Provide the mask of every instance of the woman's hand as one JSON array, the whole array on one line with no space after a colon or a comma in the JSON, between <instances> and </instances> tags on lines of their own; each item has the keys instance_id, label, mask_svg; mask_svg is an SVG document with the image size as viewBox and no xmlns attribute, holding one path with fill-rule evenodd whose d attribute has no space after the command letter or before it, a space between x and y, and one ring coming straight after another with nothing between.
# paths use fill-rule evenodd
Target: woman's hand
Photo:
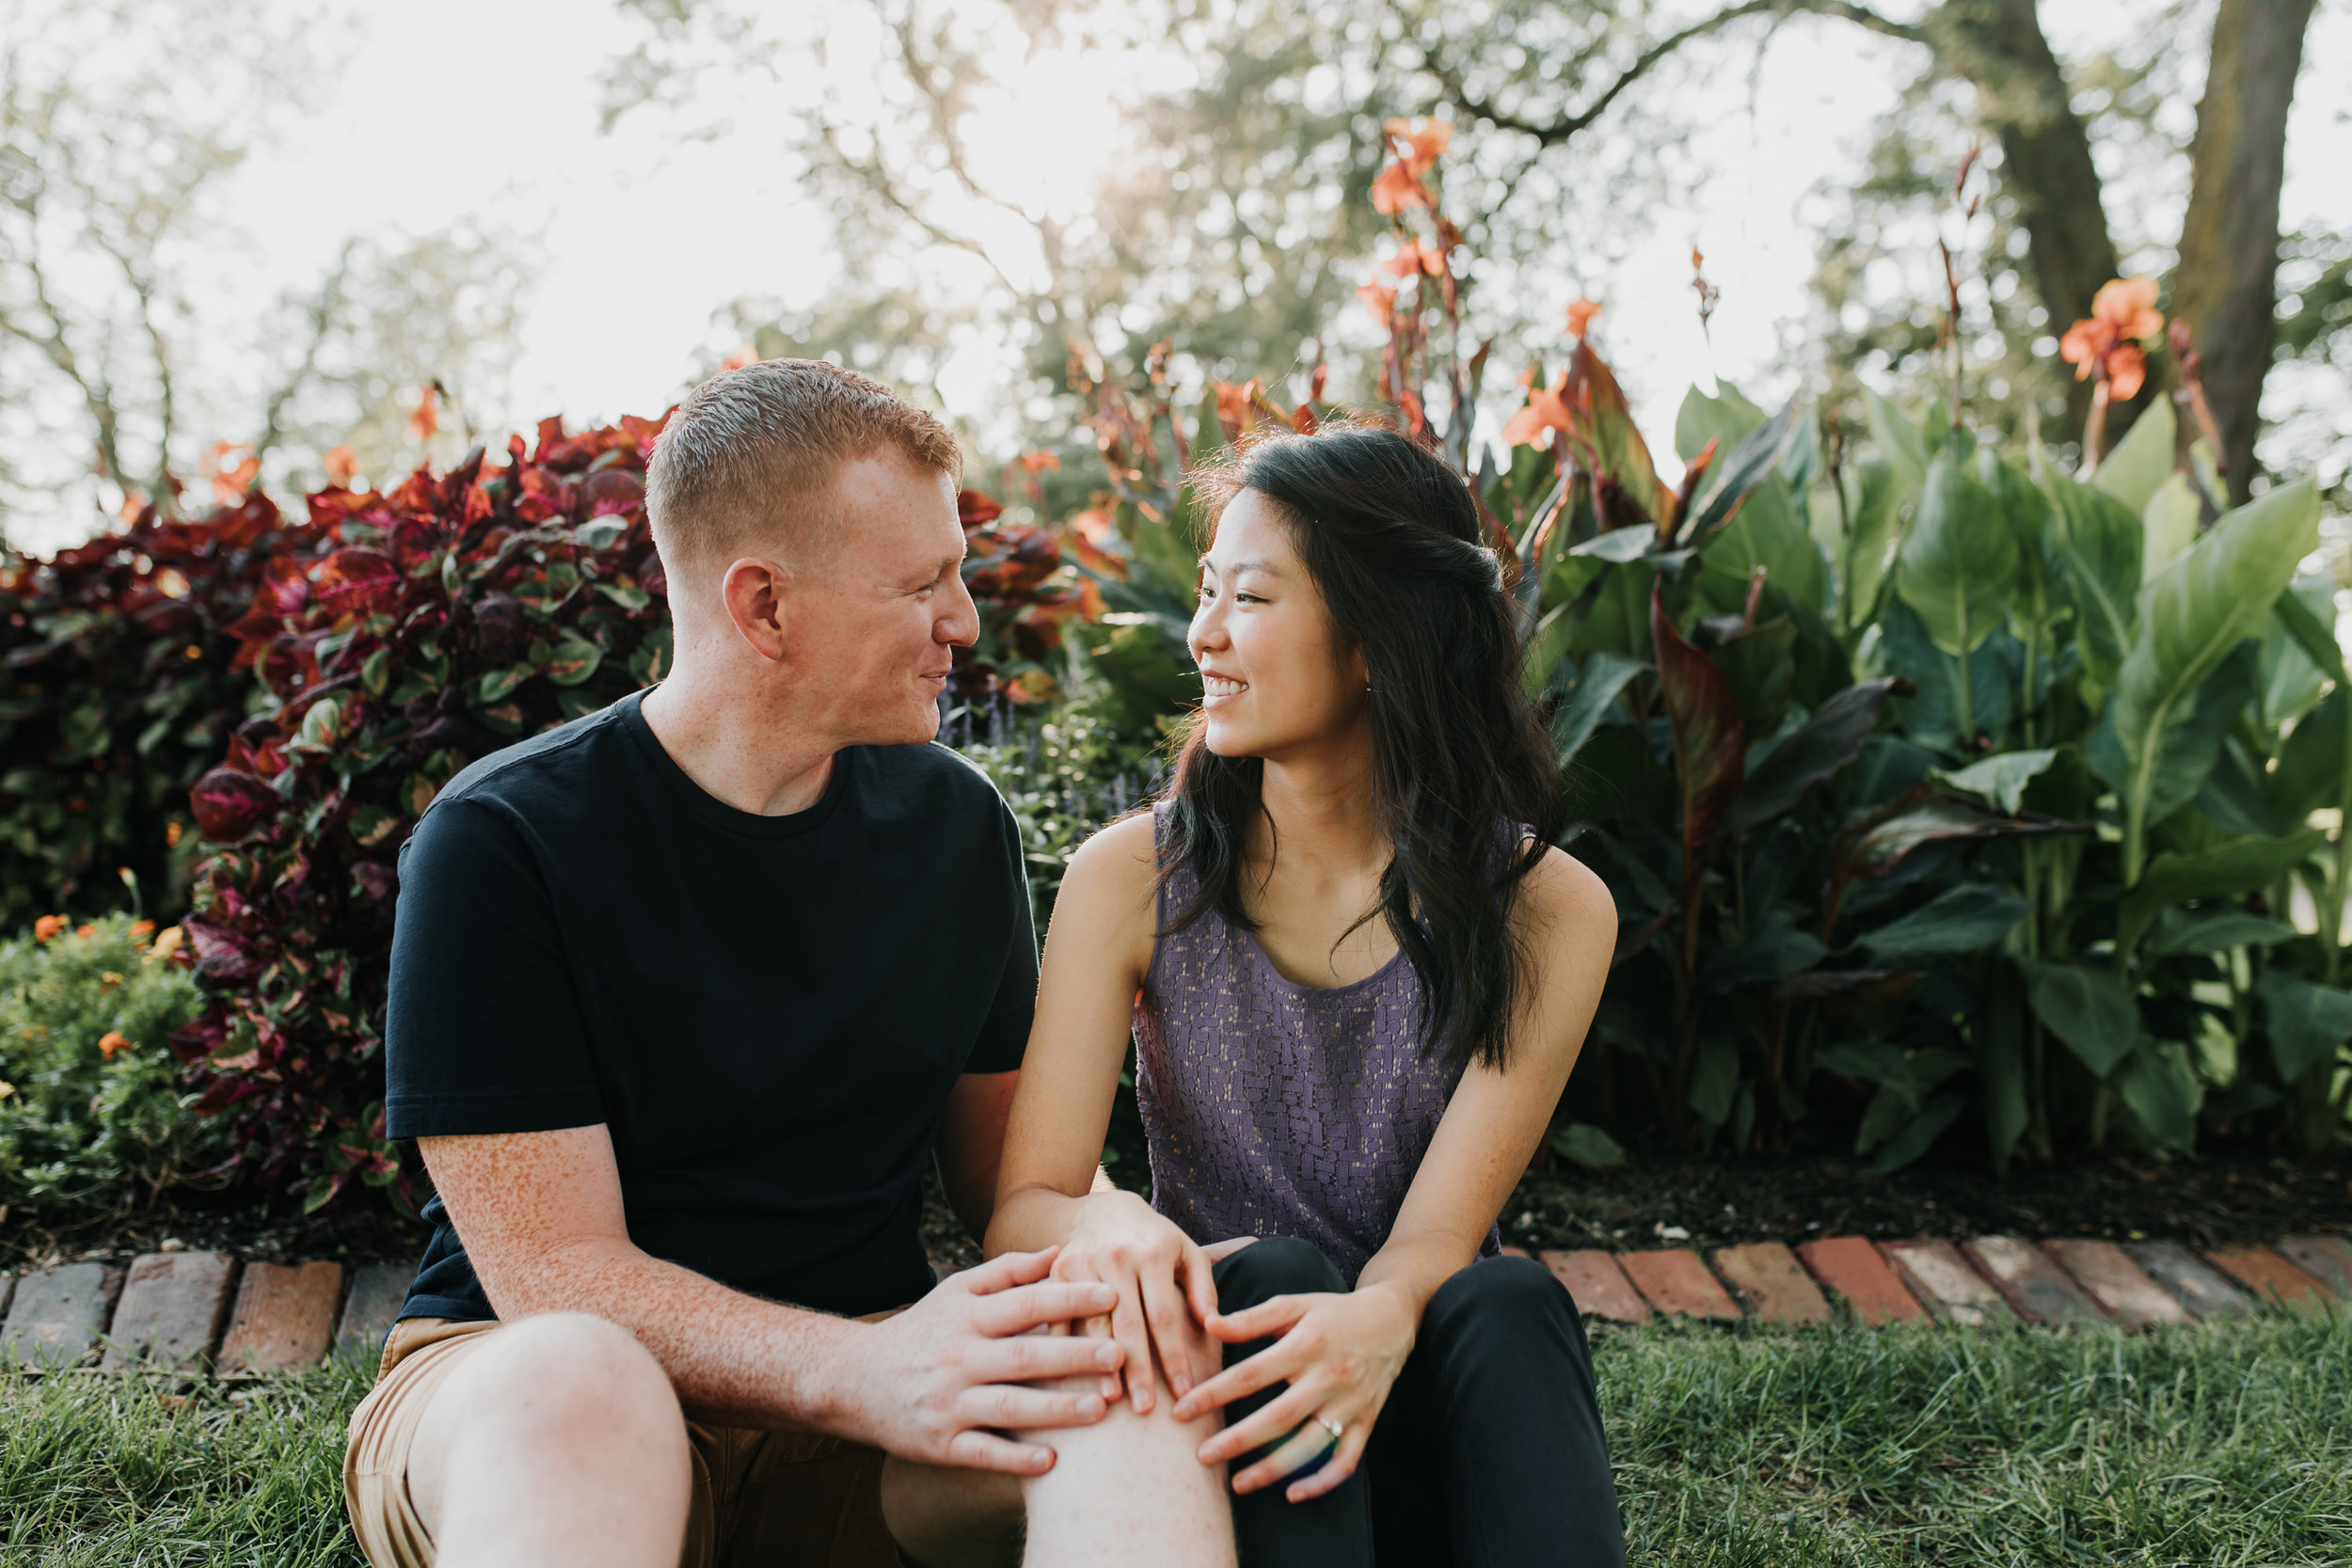
<instances>
[{"instance_id":1,"label":"woman's hand","mask_svg":"<svg viewBox=\"0 0 2352 1568\"><path fill-rule=\"evenodd\" d=\"M1120 1299L1108 1318L1088 1320L1086 1333L1115 1338L1124 1350L1125 1390L1137 1415L1149 1413L1154 1405L1153 1347L1177 1398L1185 1395L1216 1370L1213 1343L1204 1346L1212 1358L1200 1358L1193 1321L1206 1324L1215 1314L1216 1298L1210 1258L1172 1222L1131 1192L1097 1192L1082 1201L1075 1225L1061 1245L1053 1269L1055 1278L1073 1282L1095 1281L1116 1288ZM1121 1390L1119 1374L1104 1377L1104 1397L1115 1400Z\"/></svg>"},{"instance_id":2,"label":"woman's hand","mask_svg":"<svg viewBox=\"0 0 2352 1568\"><path fill-rule=\"evenodd\" d=\"M1233 1478L1233 1491L1245 1494L1274 1483L1336 1446L1337 1450L1321 1469L1288 1487L1286 1497L1295 1504L1324 1495L1353 1475L1379 1413L1416 1339L1417 1315L1395 1291L1374 1284L1350 1292L1278 1296L1234 1315L1211 1315L1206 1323L1212 1338L1229 1346L1280 1334L1279 1340L1179 1399L1173 1416L1183 1421L1286 1380L1289 1390L1201 1445L1200 1463L1215 1466L1266 1445L1280 1445Z\"/></svg>"}]
</instances>

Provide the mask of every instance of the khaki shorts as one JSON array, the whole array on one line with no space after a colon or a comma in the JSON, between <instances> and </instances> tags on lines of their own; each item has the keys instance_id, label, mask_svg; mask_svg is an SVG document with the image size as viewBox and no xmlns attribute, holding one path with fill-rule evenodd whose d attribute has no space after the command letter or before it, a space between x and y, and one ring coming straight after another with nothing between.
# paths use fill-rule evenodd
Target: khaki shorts
<instances>
[{"instance_id":1,"label":"khaki shorts","mask_svg":"<svg viewBox=\"0 0 2352 1568\"><path fill-rule=\"evenodd\" d=\"M883 1522L879 1497L883 1452L830 1435L716 1427L688 1422L694 1479L680 1568L903 1568L901 1558ZM426 1407L442 1384L500 1325L495 1322L459 1322L421 1317L399 1322L387 1338L376 1386L351 1414L344 1470L345 1501L358 1541L373 1568L432 1568L435 1547L409 1497L405 1481L410 1445Z\"/></svg>"}]
</instances>

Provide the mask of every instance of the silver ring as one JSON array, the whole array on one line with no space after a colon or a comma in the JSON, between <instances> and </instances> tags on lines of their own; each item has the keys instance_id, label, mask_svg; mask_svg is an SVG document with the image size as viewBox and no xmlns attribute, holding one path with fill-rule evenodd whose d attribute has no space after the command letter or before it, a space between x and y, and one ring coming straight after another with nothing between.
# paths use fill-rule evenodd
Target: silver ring
<instances>
[{"instance_id":1,"label":"silver ring","mask_svg":"<svg viewBox=\"0 0 2352 1568\"><path fill-rule=\"evenodd\" d=\"M1312 1418L1316 1423L1323 1427L1330 1433L1335 1446L1344 1440L1344 1425L1319 1415Z\"/></svg>"}]
</instances>

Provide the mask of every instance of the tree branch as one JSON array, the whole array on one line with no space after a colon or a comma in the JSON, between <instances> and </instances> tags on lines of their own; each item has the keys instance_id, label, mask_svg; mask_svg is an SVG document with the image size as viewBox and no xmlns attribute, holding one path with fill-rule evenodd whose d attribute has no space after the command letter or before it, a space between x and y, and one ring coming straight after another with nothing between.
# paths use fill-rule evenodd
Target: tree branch
<instances>
[{"instance_id":1,"label":"tree branch","mask_svg":"<svg viewBox=\"0 0 2352 1568\"><path fill-rule=\"evenodd\" d=\"M1667 36L1647 47L1613 80L1580 110L1542 121L1507 112L1486 98L1470 92L1458 68L1449 65L1433 47L1426 55L1426 66L1445 88L1446 95L1461 111L1500 127L1531 135L1544 148L1564 143L1597 121L1624 92L1681 47L1751 16L1765 14L1783 16L1798 12L1834 16L1883 35L1924 44L1928 41L1921 28L1886 18L1851 0L1744 0Z\"/></svg>"}]
</instances>

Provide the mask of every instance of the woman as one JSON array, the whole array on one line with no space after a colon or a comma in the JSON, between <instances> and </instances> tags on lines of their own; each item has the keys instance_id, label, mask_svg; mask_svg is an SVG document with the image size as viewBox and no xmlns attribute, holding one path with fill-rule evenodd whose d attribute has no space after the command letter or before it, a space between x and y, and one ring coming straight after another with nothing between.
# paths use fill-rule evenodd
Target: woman
<instances>
[{"instance_id":1,"label":"woman","mask_svg":"<svg viewBox=\"0 0 2352 1568\"><path fill-rule=\"evenodd\" d=\"M1200 1460L1234 1465L1234 1524L1242 1564L1622 1562L1623 1548L1586 1347L1571 1299L1538 1263L1502 1256L1494 1221L1543 1135L1596 1006L1616 934L1613 906L1598 879L1557 848L1557 777L1520 683L1512 607L1467 489L1433 454L1387 428L1339 427L1262 442L1211 482L1219 509L1188 640L1205 688L1165 803L1103 830L1072 859L1045 948L1037 1016L1009 1123L988 1251L1060 1246L1056 1274L1120 1289L1108 1332L1127 1345L1125 1391L1139 1415L1162 1403L1153 1351L1178 1421L1210 1418ZM1133 1015L1154 1198L1091 1186Z\"/></svg>"}]
</instances>

